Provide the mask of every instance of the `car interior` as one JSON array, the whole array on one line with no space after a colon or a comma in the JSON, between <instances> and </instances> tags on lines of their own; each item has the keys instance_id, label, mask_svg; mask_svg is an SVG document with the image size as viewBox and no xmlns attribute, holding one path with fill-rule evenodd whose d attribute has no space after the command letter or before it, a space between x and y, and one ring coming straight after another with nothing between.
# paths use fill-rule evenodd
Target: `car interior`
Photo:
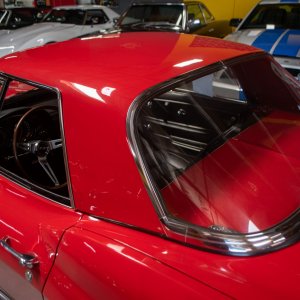
<instances>
[{"instance_id":1,"label":"car interior","mask_svg":"<svg viewBox=\"0 0 300 300\"><path fill-rule=\"evenodd\" d=\"M11 81L10 86L7 91L0 114L0 143L1 147L0 164L0 169L2 173L26 184L29 188L40 192L57 196L61 196L63 202L67 201L64 198L68 197L68 192L63 147L63 142L59 117L59 108L57 94L52 90L30 86L16 81Z\"/></svg>"},{"instance_id":2,"label":"car interior","mask_svg":"<svg viewBox=\"0 0 300 300\"><path fill-rule=\"evenodd\" d=\"M154 98L145 105L140 113L139 132L142 150L155 181L161 189L167 185L192 165L210 153L229 139L254 122L248 104L242 101L232 101L216 97L211 97L204 94L200 94L194 91L190 82Z\"/></svg>"}]
</instances>

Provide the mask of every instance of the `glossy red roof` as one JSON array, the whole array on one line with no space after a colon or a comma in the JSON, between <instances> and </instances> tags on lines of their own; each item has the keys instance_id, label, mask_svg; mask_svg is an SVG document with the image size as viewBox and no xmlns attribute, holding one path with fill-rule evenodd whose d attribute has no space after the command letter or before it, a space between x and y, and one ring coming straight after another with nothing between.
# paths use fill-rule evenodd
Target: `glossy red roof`
<instances>
[{"instance_id":1,"label":"glossy red roof","mask_svg":"<svg viewBox=\"0 0 300 300\"><path fill-rule=\"evenodd\" d=\"M257 50L251 47L213 38L206 38L198 36L163 32L165 33L129 33L113 34L95 37L90 37L52 44L18 53L14 53L0 60L1 64L0 70L27 79L62 89L74 83L98 90L104 87L112 87L120 97L128 96L130 102L142 91L156 84L194 69L208 65L217 61L226 59ZM196 59L200 62L181 67L176 67L177 64Z\"/></svg>"},{"instance_id":2,"label":"glossy red roof","mask_svg":"<svg viewBox=\"0 0 300 300\"><path fill-rule=\"evenodd\" d=\"M20 53L15 53L0 59L0 71L59 89L62 101L63 123L75 209L95 216L154 231L160 234L164 231L140 176L127 140L126 122L129 106L141 92L159 83L197 68L219 61L258 50L246 46L211 38L173 33L127 33L72 40L68 42L52 44Z\"/></svg>"}]
</instances>

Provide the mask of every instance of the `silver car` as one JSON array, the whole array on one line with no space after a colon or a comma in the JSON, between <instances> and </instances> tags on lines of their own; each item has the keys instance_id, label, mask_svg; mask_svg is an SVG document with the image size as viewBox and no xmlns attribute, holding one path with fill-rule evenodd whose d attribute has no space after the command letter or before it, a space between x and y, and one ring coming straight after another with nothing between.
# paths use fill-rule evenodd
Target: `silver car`
<instances>
[{"instance_id":1,"label":"silver car","mask_svg":"<svg viewBox=\"0 0 300 300\"><path fill-rule=\"evenodd\" d=\"M55 42L66 40L97 31L108 29L112 27L115 19L120 16L107 6L91 5L81 5L79 6L64 6L56 7L49 12L44 18L42 22L12 31L0 36L0 57L18 51Z\"/></svg>"}]
</instances>

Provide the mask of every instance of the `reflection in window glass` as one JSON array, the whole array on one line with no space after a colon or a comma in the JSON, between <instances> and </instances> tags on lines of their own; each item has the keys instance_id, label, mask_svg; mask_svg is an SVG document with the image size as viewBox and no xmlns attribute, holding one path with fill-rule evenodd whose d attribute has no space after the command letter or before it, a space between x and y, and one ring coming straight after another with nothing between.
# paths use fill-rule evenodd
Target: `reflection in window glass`
<instances>
[{"instance_id":1,"label":"reflection in window glass","mask_svg":"<svg viewBox=\"0 0 300 300\"><path fill-rule=\"evenodd\" d=\"M154 97L143 104L139 111L136 121L138 131L137 138L143 160L152 179L160 193L159 200L166 211L166 215L183 223L228 233L249 233L268 229L289 217L300 205L299 195L300 183L300 139L299 86L297 82L273 61L264 56L231 65L192 80L181 82L168 91Z\"/></svg>"},{"instance_id":2,"label":"reflection in window glass","mask_svg":"<svg viewBox=\"0 0 300 300\"><path fill-rule=\"evenodd\" d=\"M186 89L196 93L210 97L214 97L225 98L229 100L236 101L246 101L246 97L244 92L238 81L230 70L226 69L219 70L220 71L204 76L199 79L194 80L189 83L184 83L178 86L178 88Z\"/></svg>"}]
</instances>

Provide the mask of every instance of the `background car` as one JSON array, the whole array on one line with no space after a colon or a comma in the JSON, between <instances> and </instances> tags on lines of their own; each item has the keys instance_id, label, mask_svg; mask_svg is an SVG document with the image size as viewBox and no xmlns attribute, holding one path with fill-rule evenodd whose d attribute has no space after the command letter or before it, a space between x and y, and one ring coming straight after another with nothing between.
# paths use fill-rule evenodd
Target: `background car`
<instances>
[{"instance_id":1,"label":"background car","mask_svg":"<svg viewBox=\"0 0 300 300\"><path fill-rule=\"evenodd\" d=\"M41 23L31 25L25 28L21 28L5 35L0 36L0 56L2 56L17 51L50 43L66 40L95 31L107 29L113 26L114 22L113 20L119 16L119 15L109 8L105 6L89 5L82 5L80 6L62 6L53 8L43 19Z\"/></svg>"},{"instance_id":2,"label":"background car","mask_svg":"<svg viewBox=\"0 0 300 300\"><path fill-rule=\"evenodd\" d=\"M216 21L211 13L204 4L198 1L177 1L173 0L169 1L160 0L156 1L138 0L140 1L134 1L125 13L121 17L115 27L125 31L174 31L207 35L217 37L223 37L232 31L229 25L229 21L222 20Z\"/></svg>"},{"instance_id":3,"label":"background car","mask_svg":"<svg viewBox=\"0 0 300 300\"><path fill-rule=\"evenodd\" d=\"M8 32L7 30L17 29L18 28L31 25L34 23L41 21L43 17L46 12L45 10L31 7L20 7L16 8L4 9L0 10L0 34L6 33Z\"/></svg>"},{"instance_id":4,"label":"background car","mask_svg":"<svg viewBox=\"0 0 300 300\"><path fill-rule=\"evenodd\" d=\"M299 154L300 140L299 83L266 53L259 49L218 39L170 32L130 32L75 39L11 54L0 59L0 208L0 296L5 299L129 299L209 299L296 299L300 292L300 244L299 215L300 165Z\"/></svg>"},{"instance_id":5,"label":"background car","mask_svg":"<svg viewBox=\"0 0 300 300\"><path fill-rule=\"evenodd\" d=\"M300 43L300 2L291 0L283 1L264 0L257 5L252 10L238 26L235 32L227 36L225 39L255 46L263 49L274 55L275 59L294 76L298 77L300 73L300 61L299 57ZM236 18L230 21L232 25L237 25L238 21Z\"/></svg>"}]
</instances>

